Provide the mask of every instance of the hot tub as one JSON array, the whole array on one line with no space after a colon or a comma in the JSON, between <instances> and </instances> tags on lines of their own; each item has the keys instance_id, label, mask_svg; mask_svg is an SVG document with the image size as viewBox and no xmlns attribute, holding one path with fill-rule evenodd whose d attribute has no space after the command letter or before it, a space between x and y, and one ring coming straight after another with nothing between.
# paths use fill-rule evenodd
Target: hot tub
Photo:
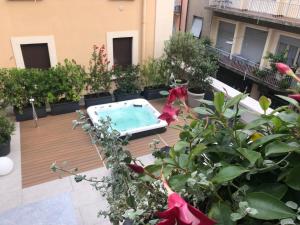
<instances>
[{"instance_id":1,"label":"hot tub","mask_svg":"<svg viewBox=\"0 0 300 225\"><path fill-rule=\"evenodd\" d=\"M167 125L166 121L158 119L160 114L147 100L143 99L136 99L119 102L111 103L99 105L91 106L86 110L92 122L95 126L99 124L99 119L105 119L108 117L110 117L112 121L112 128L120 132L120 136L130 135L134 138L160 133L165 131Z\"/></svg>"}]
</instances>

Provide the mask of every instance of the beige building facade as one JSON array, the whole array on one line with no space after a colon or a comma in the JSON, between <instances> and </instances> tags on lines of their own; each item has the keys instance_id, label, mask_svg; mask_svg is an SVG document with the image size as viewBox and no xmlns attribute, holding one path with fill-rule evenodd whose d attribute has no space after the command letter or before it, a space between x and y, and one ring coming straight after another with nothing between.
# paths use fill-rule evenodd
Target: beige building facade
<instances>
[{"instance_id":1,"label":"beige building facade","mask_svg":"<svg viewBox=\"0 0 300 225\"><path fill-rule=\"evenodd\" d=\"M148 58L154 56L158 57L162 54L164 43L172 35L174 0L91 0L87 1L79 0L62 0L12 1L0 0L0 25L1 29L0 40L0 67L26 67L25 50L35 46L41 48L46 46L49 56L50 66L54 66L57 62L62 62L65 58L74 59L79 63L88 66L88 62L91 54L93 45L105 45L107 50L108 57L112 65L114 63L116 51L115 46L115 40L127 39L131 42L128 49L132 50L129 55L133 64L141 63ZM122 44L120 41L120 47L118 51L122 51ZM35 54L34 51L27 54Z\"/></svg>"}]
</instances>

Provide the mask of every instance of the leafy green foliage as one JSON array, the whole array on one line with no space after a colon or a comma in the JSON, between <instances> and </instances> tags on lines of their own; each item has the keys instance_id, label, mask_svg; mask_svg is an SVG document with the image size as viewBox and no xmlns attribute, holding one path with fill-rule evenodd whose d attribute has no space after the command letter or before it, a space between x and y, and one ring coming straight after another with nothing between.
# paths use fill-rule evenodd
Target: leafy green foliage
<instances>
[{"instance_id":1,"label":"leafy green foliage","mask_svg":"<svg viewBox=\"0 0 300 225\"><path fill-rule=\"evenodd\" d=\"M56 67L50 68L46 74L44 79L47 80L47 101L50 103L57 103L61 101L79 101L81 93L85 84L86 74L82 66L76 63L75 60L71 60L65 59L64 64L59 63Z\"/></svg>"},{"instance_id":2,"label":"leafy green foliage","mask_svg":"<svg viewBox=\"0 0 300 225\"><path fill-rule=\"evenodd\" d=\"M207 42L205 40L201 40L194 38L192 34L188 33L179 32L172 36L170 40L166 42L164 53L165 51L164 59L166 64L166 68L169 74L172 74L175 78L175 79L188 81L188 88L194 91L202 93L211 89L210 84L211 80L207 78L210 76L214 77L216 73L218 68L217 59L215 55L214 55L206 49Z\"/></svg>"},{"instance_id":3,"label":"leafy green foliage","mask_svg":"<svg viewBox=\"0 0 300 225\"><path fill-rule=\"evenodd\" d=\"M48 81L45 77L48 72L43 70L37 69L22 69L13 68L9 69L0 69L0 86L1 90L0 92L0 96L3 101L3 107L10 105L14 106L16 110L21 112L23 108L30 104L30 99L33 98L35 99L35 105L40 106L45 104L47 96L47 87Z\"/></svg>"},{"instance_id":4,"label":"leafy green foliage","mask_svg":"<svg viewBox=\"0 0 300 225\"><path fill-rule=\"evenodd\" d=\"M0 112L0 144L2 144L9 140L12 133L14 132L15 128L14 124L9 118L4 115L4 113Z\"/></svg>"},{"instance_id":5,"label":"leafy green foliage","mask_svg":"<svg viewBox=\"0 0 300 225\"><path fill-rule=\"evenodd\" d=\"M115 76L116 80L115 80L117 88L117 90L116 90L118 93L129 94L137 93L139 91L140 87L139 70L139 66L132 65L130 66L125 67L115 66L113 69L113 75Z\"/></svg>"},{"instance_id":6,"label":"leafy green foliage","mask_svg":"<svg viewBox=\"0 0 300 225\"><path fill-rule=\"evenodd\" d=\"M168 76L166 69L165 61L163 59L159 58L157 59L150 59L143 64L140 69L140 73L142 78L142 82L144 86L151 87L156 87L162 85L166 85L168 82L169 77Z\"/></svg>"}]
</instances>

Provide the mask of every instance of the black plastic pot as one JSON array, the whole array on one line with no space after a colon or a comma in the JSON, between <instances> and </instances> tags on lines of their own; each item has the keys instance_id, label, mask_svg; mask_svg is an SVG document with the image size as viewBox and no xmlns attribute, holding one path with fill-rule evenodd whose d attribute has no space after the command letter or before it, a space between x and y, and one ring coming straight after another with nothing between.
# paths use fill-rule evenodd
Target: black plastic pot
<instances>
[{"instance_id":1,"label":"black plastic pot","mask_svg":"<svg viewBox=\"0 0 300 225\"><path fill-rule=\"evenodd\" d=\"M56 115L68 113L75 112L75 111L80 109L79 104L79 102L62 102L60 103L50 104L51 108L51 113L52 115Z\"/></svg>"},{"instance_id":2,"label":"black plastic pot","mask_svg":"<svg viewBox=\"0 0 300 225\"><path fill-rule=\"evenodd\" d=\"M168 91L169 88L163 85L159 86L153 87L145 87L144 90L143 94L144 98L148 100L161 98L163 97L160 93L160 91Z\"/></svg>"},{"instance_id":3,"label":"black plastic pot","mask_svg":"<svg viewBox=\"0 0 300 225\"><path fill-rule=\"evenodd\" d=\"M32 120L33 118L33 114L32 107L30 106L26 106L28 107L23 108L22 112L20 112L15 108L14 107L15 118L16 116L16 121L21 121ZM38 118L42 118L47 116L46 107L47 106L44 106L40 107L35 107L35 108Z\"/></svg>"},{"instance_id":4,"label":"black plastic pot","mask_svg":"<svg viewBox=\"0 0 300 225\"><path fill-rule=\"evenodd\" d=\"M10 143L11 139L8 140L4 143L0 144L0 157L2 157L8 155L10 152Z\"/></svg>"},{"instance_id":5,"label":"black plastic pot","mask_svg":"<svg viewBox=\"0 0 300 225\"><path fill-rule=\"evenodd\" d=\"M115 100L118 101L132 100L133 99L141 98L141 94L140 92L132 93L128 93L120 92L117 90L115 91L114 92Z\"/></svg>"},{"instance_id":6,"label":"black plastic pot","mask_svg":"<svg viewBox=\"0 0 300 225\"><path fill-rule=\"evenodd\" d=\"M88 108L90 106L104 104L113 102L112 95L108 92L101 92L103 93L99 93L84 95L84 97L85 107Z\"/></svg>"}]
</instances>

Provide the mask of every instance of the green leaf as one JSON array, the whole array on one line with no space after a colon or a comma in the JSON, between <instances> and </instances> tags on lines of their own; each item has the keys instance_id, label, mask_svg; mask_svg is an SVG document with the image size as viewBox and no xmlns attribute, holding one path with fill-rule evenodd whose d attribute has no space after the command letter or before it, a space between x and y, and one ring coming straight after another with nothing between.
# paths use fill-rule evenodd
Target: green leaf
<instances>
[{"instance_id":1,"label":"green leaf","mask_svg":"<svg viewBox=\"0 0 300 225\"><path fill-rule=\"evenodd\" d=\"M247 124L244 128L245 129L250 130L254 128L258 127L265 124L269 123L269 122L268 120L263 118L258 118L260 119L257 119Z\"/></svg>"},{"instance_id":2,"label":"green leaf","mask_svg":"<svg viewBox=\"0 0 300 225\"><path fill-rule=\"evenodd\" d=\"M261 158L261 154L258 152L244 148L240 148L236 150L249 161L251 165L254 165L259 158Z\"/></svg>"},{"instance_id":3,"label":"green leaf","mask_svg":"<svg viewBox=\"0 0 300 225\"><path fill-rule=\"evenodd\" d=\"M238 104L241 100L245 99L248 95L246 94L240 94L232 98L226 103L225 107L228 108L229 108Z\"/></svg>"},{"instance_id":4,"label":"green leaf","mask_svg":"<svg viewBox=\"0 0 300 225\"><path fill-rule=\"evenodd\" d=\"M225 100L225 96L223 92L218 92L214 93L214 105L217 112L221 113L223 109L223 107Z\"/></svg>"},{"instance_id":5,"label":"green leaf","mask_svg":"<svg viewBox=\"0 0 300 225\"><path fill-rule=\"evenodd\" d=\"M278 141L274 141L274 142L268 144L265 148L265 154L266 156L275 155L283 153L286 153L295 151L299 150L299 147L297 146L291 146L286 143Z\"/></svg>"},{"instance_id":6,"label":"green leaf","mask_svg":"<svg viewBox=\"0 0 300 225\"><path fill-rule=\"evenodd\" d=\"M179 191L184 188L187 181L190 176L183 174L180 174L172 176L169 180L169 184L172 189L172 190L177 191Z\"/></svg>"},{"instance_id":7,"label":"green leaf","mask_svg":"<svg viewBox=\"0 0 300 225\"><path fill-rule=\"evenodd\" d=\"M231 216L232 210L226 203L220 202L213 204L208 214L208 217L213 218L216 222L217 220L217 225L233 225L237 224L235 222L231 220Z\"/></svg>"},{"instance_id":8,"label":"green leaf","mask_svg":"<svg viewBox=\"0 0 300 225\"><path fill-rule=\"evenodd\" d=\"M205 107L196 107L192 109L194 110L193 111L201 115L213 115L213 111Z\"/></svg>"},{"instance_id":9,"label":"green leaf","mask_svg":"<svg viewBox=\"0 0 300 225\"><path fill-rule=\"evenodd\" d=\"M191 161L192 160L197 156L203 153L206 148L208 148L203 144L201 143L197 145L191 150L189 157Z\"/></svg>"},{"instance_id":10,"label":"green leaf","mask_svg":"<svg viewBox=\"0 0 300 225\"><path fill-rule=\"evenodd\" d=\"M179 135L180 139L183 140L187 140L188 141L193 138L190 132L188 131L182 131Z\"/></svg>"},{"instance_id":11,"label":"green leaf","mask_svg":"<svg viewBox=\"0 0 300 225\"><path fill-rule=\"evenodd\" d=\"M258 186L253 187L248 191L255 192L263 192L268 194L272 194L272 196L278 199L279 199L283 198L287 191L288 191L288 187L284 184L278 183L264 183Z\"/></svg>"},{"instance_id":12,"label":"green leaf","mask_svg":"<svg viewBox=\"0 0 300 225\"><path fill-rule=\"evenodd\" d=\"M188 148L190 145L188 142L184 141L178 141L174 146L174 151L177 152L183 151L187 149L185 148Z\"/></svg>"},{"instance_id":13,"label":"green leaf","mask_svg":"<svg viewBox=\"0 0 300 225\"><path fill-rule=\"evenodd\" d=\"M257 210L257 214L248 215L250 216L257 219L266 220L272 220L290 218L295 218L295 213L281 201L269 194L261 192L255 192L247 194L246 199L249 205L249 207L253 208Z\"/></svg>"},{"instance_id":14,"label":"green leaf","mask_svg":"<svg viewBox=\"0 0 300 225\"><path fill-rule=\"evenodd\" d=\"M242 167L238 166L229 166L221 168L219 172L213 177L212 181L216 183L221 183L232 180L244 173L248 171L248 170Z\"/></svg>"},{"instance_id":15,"label":"green leaf","mask_svg":"<svg viewBox=\"0 0 300 225\"><path fill-rule=\"evenodd\" d=\"M289 174L287 176L285 181L288 186L295 190L300 191L300 179L299 177L300 165L297 166L290 170Z\"/></svg>"},{"instance_id":16,"label":"green leaf","mask_svg":"<svg viewBox=\"0 0 300 225\"><path fill-rule=\"evenodd\" d=\"M299 103L294 99L286 96L280 95L275 95L278 97L282 99L295 106L299 106Z\"/></svg>"},{"instance_id":17,"label":"green leaf","mask_svg":"<svg viewBox=\"0 0 300 225\"><path fill-rule=\"evenodd\" d=\"M280 137L286 136L288 134L275 134L271 135L265 136L261 138L260 138L255 141L250 145L250 149L253 150L271 141Z\"/></svg>"},{"instance_id":18,"label":"green leaf","mask_svg":"<svg viewBox=\"0 0 300 225\"><path fill-rule=\"evenodd\" d=\"M206 105L212 106L215 104L213 102L208 100L203 99L199 99L196 101L198 101L205 104Z\"/></svg>"},{"instance_id":19,"label":"green leaf","mask_svg":"<svg viewBox=\"0 0 300 225\"><path fill-rule=\"evenodd\" d=\"M187 168L188 164L189 160L188 162L189 156L186 154L180 154L180 156L178 158L179 166L182 168Z\"/></svg>"},{"instance_id":20,"label":"green leaf","mask_svg":"<svg viewBox=\"0 0 300 225\"><path fill-rule=\"evenodd\" d=\"M299 114L295 112L287 112L286 111L279 113L277 116L283 121L288 123L292 123L297 124L297 121L299 117Z\"/></svg>"},{"instance_id":21,"label":"green leaf","mask_svg":"<svg viewBox=\"0 0 300 225\"><path fill-rule=\"evenodd\" d=\"M259 100L259 103L264 112L266 112L268 108L269 108L271 104L271 100L268 98L264 96L261 96Z\"/></svg>"}]
</instances>

